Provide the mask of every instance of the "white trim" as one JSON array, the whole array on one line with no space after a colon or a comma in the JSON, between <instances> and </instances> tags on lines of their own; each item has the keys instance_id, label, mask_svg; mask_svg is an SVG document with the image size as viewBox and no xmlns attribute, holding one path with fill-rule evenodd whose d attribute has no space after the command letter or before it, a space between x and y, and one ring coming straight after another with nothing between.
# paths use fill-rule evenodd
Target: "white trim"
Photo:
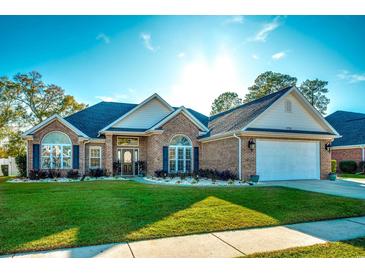
<instances>
[{"instance_id":1,"label":"white trim","mask_svg":"<svg viewBox=\"0 0 365 274\"><path fill-rule=\"evenodd\" d=\"M85 138L89 138L88 136L78 129L68 122L63 118L57 114L55 114L40 123L39 124L24 132L22 136L25 140L27 137L27 135L29 135L38 130L42 128L51 122L56 119L57 120L64 125L79 135L85 137Z\"/></svg>"},{"instance_id":2,"label":"white trim","mask_svg":"<svg viewBox=\"0 0 365 274\"><path fill-rule=\"evenodd\" d=\"M145 132L151 132L149 131L155 130L164 124L168 121L175 117L180 113L184 114L187 118L191 120L196 126L204 131L208 132L210 130L204 125L183 106L182 106L170 114L158 123L152 127L148 130Z\"/></svg>"},{"instance_id":3,"label":"white trim","mask_svg":"<svg viewBox=\"0 0 365 274\"><path fill-rule=\"evenodd\" d=\"M264 136L271 137L288 138L297 139L295 138L304 139L320 139L333 140L336 136L317 134L313 134L297 133L277 132L272 132L252 131L245 131L241 133L241 136L257 136L259 137Z\"/></svg>"},{"instance_id":4,"label":"white trim","mask_svg":"<svg viewBox=\"0 0 365 274\"><path fill-rule=\"evenodd\" d=\"M265 113L269 111L274 105L278 104L287 97L290 93L295 92L299 97L302 102L314 113L317 118L321 121L329 128L331 132L337 136L333 136L336 138L340 137L339 133L329 124L319 112L318 110L314 108L295 86L294 86L290 89L283 95L260 114L250 122L243 128L242 127L242 131L246 131L247 127L248 129L252 123Z\"/></svg>"},{"instance_id":5,"label":"white trim","mask_svg":"<svg viewBox=\"0 0 365 274\"><path fill-rule=\"evenodd\" d=\"M156 93L155 93L143 101L135 107L120 117L116 120L111 123L105 127L103 129L99 130L99 134L105 131L110 127L119 122L139 109L144 105L150 101L154 99L157 99L164 105L172 112L175 110L161 97Z\"/></svg>"},{"instance_id":6,"label":"white trim","mask_svg":"<svg viewBox=\"0 0 365 274\"><path fill-rule=\"evenodd\" d=\"M350 149L357 148L364 148L365 146L365 144L359 144L357 145L350 145L336 146L332 146L331 149L332 150Z\"/></svg>"},{"instance_id":7,"label":"white trim","mask_svg":"<svg viewBox=\"0 0 365 274\"><path fill-rule=\"evenodd\" d=\"M98 169L102 168L102 147L100 146L89 146L89 169ZM100 153L99 160L100 161L99 164L98 168L97 166L91 166L91 158L96 159L98 158L96 157L91 157L91 150L93 149L98 149Z\"/></svg>"}]
</instances>

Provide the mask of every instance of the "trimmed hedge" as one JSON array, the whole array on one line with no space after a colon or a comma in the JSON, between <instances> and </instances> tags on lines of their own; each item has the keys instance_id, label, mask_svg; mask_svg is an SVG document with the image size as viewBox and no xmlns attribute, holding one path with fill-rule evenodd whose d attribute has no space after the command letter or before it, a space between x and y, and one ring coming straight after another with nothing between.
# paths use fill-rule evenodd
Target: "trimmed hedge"
<instances>
[{"instance_id":1,"label":"trimmed hedge","mask_svg":"<svg viewBox=\"0 0 365 274\"><path fill-rule=\"evenodd\" d=\"M357 163L354 161L350 160L346 160L344 161L340 161L339 166L340 170L344 173L355 173L357 170Z\"/></svg>"}]
</instances>

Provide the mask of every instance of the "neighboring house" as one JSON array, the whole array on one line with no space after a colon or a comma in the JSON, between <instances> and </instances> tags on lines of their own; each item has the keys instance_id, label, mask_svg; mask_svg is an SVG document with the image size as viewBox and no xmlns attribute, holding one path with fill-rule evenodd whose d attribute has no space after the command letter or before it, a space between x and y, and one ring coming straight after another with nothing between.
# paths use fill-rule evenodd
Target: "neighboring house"
<instances>
[{"instance_id":1,"label":"neighboring house","mask_svg":"<svg viewBox=\"0 0 365 274\"><path fill-rule=\"evenodd\" d=\"M365 114L352 112L342 111L337 111L326 117L326 120L338 131L342 138L336 139L332 144L331 150L332 158L333 159L337 160L337 163L344 160L353 160L358 163L365 160Z\"/></svg>"},{"instance_id":2,"label":"neighboring house","mask_svg":"<svg viewBox=\"0 0 365 274\"><path fill-rule=\"evenodd\" d=\"M15 159L14 157L9 157L7 158L0 158L0 176L4 176L6 174L3 174L2 170L2 166L7 166L8 174L8 176L15 176L19 175L18 169L16 164Z\"/></svg>"},{"instance_id":3,"label":"neighboring house","mask_svg":"<svg viewBox=\"0 0 365 274\"><path fill-rule=\"evenodd\" d=\"M145 161L148 175L153 175L156 170L163 170L170 173L192 172L201 168L206 169L229 170L235 173L241 178L248 178L256 173L263 180L313 179L326 178L330 170L330 154L326 149L328 144L339 135L323 117L315 110L295 87L290 87L222 113L209 117L182 106L178 108L171 106L156 93L139 104L114 103L102 102L65 118L55 115L24 133L23 137L27 140L28 170L56 168L65 170L76 169L83 174L94 168L103 168L113 173L113 163L120 161L122 165L121 175L135 175L137 171L134 164L138 160Z\"/></svg>"}]
</instances>

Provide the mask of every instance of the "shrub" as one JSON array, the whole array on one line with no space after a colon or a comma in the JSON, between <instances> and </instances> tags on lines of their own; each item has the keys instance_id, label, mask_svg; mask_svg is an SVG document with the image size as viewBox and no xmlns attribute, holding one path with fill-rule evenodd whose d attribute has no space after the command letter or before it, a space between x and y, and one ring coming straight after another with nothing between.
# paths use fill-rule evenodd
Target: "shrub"
<instances>
[{"instance_id":1,"label":"shrub","mask_svg":"<svg viewBox=\"0 0 365 274\"><path fill-rule=\"evenodd\" d=\"M37 180L38 178L38 172L34 170L29 170L29 176L28 176L30 180Z\"/></svg>"},{"instance_id":2,"label":"shrub","mask_svg":"<svg viewBox=\"0 0 365 274\"><path fill-rule=\"evenodd\" d=\"M155 176L159 178L161 178L164 171L162 170L156 170L155 172Z\"/></svg>"},{"instance_id":3,"label":"shrub","mask_svg":"<svg viewBox=\"0 0 365 274\"><path fill-rule=\"evenodd\" d=\"M45 178L49 177L49 172L48 172L44 170L39 170L38 172L37 170L38 178L41 179L47 179Z\"/></svg>"},{"instance_id":4,"label":"shrub","mask_svg":"<svg viewBox=\"0 0 365 274\"><path fill-rule=\"evenodd\" d=\"M236 174L235 174L228 170L226 170L222 171L219 175L219 177L220 179L225 181L230 180L235 180L236 178Z\"/></svg>"},{"instance_id":5,"label":"shrub","mask_svg":"<svg viewBox=\"0 0 365 274\"><path fill-rule=\"evenodd\" d=\"M106 173L103 169L99 168L98 168L96 169L90 169L89 172L89 176L99 178L97 177L107 176L105 175Z\"/></svg>"},{"instance_id":6,"label":"shrub","mask_svg":"<svg viewBox=\"0 0 365 274\"><path fill-rule=\"evenodd\" d=\"M146 169L146 162L144 161L138 161L134 164L136 164L136 169L134 170L137 170L138 174L139 175L140 175L144 176Z\"/></svg>"},{"instance_id":7,"label":"shrub","mask_svg":"<svg viewBox=\"0 0 365 274\"><path fill-rule=\"evenodd\" d=\"M184 173L179 173L178 176L180 177L181 181L185 180L186 178L186 174Z\"/></svg>"},{"instance_id":8,"label":"shrub","mask_svg":"<svg viewBox=\"0 0 365 274\"><path fill-rule=\"evenodd\" d=\"M176 175L175 173L170 173L168 176L171 178L169 179L174 179Z\"/></svg>"},{"instance_id":9,"label":"shrub","mask_svg":"<svg viewBox=\"0 0 365 274\"><path fill-rule=\"evenodd\" d=\"M15 162L19 172L20 177L26 177L27 175L27 165L26 154L20 154L15 157Z\"/></svg>"},{"instance_id":10,"label":"shrub","mask_svg":"<svg viewBox=\"0 0 365 274\"><path fill-rule=\"evenodd\" d=\"M345 173L355 173L357 169L357 165L355 161L349 160L345 160L347 161L340 161L339 166L341 171Z\"/></svg>"},{"instance_id":11,"label":"shrub","mask_svg":"<svg viewBox=\"0 0 365 274\"><path fill-rule=\"evenodd\" d=\"M337 161L335 160L331 160L331 171L332 173L336 173L337 169Z\"/></svg>"},{"instance_id":12,"label":"shrub","mask_svg":"<svg viewBox=\"0 0 365 274\"><path fill-rule=\"evenodd\" d=\"M121 173L121 165L120 161L115 161L117 162L113 162L113 174L116 175L120 175Z\"/></svg>"},{"instance_id":13,"label":"shrub","mask_svg":"<svg viewBox=\"0 0 365 274\"><path fill-rule=\"evenodd\" d=\"M7 165L1 165L1 169L3 176L9 176L9 166Z\"/></svg>"},{"instance_id":14,"label":"shrub","mask_svg":"<svg viewBox=\"0 0 365 274\"><path fill-rule=\"evenodd\" d=\"M78 170L69 170L67 173L67 178L72 179L77 179L79 178L79 174Z\"/></svg>"},{"instance_id":15,"label":"shrub","mask_svg":"<svg viewBox=\"0 0 365 274\"><path fill-rule=\"evenodd\" d=\"M363 174L365 171L365 161L360 161L359 164L359 169Z\"/></svg>"},{"instance_id":16,"label":"shrub","mask_svg":"<svg viewBox=\"0 0 365 274\"><path fill-rule=\"evenodd\" d=\"M50 169L48 172L48 178L53 179L55 179L61 177L61 173L59 169Z\"/></svg>"},{"instance_id":17,"label":"shrub","mask_svg":"<svg viewBox=\"0 0 365 274\"><path fill-rule=\"evenodd\" d=\"M233 180L237 179L237 175L232 172L228 170L225 170L221 172L217 170L209 169L200 169L197 176L214 180L218 180L217 179L226 181L231 179Z\"/></svg>"}]
</instances>

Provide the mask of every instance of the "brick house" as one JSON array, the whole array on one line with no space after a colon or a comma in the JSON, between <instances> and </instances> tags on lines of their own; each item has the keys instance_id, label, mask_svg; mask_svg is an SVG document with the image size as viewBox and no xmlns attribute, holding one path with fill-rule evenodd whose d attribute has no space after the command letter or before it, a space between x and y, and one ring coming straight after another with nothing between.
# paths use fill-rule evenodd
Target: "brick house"
<instances>
[{"instance_id":1,"label":"brick house","mask_svg":"<svg viewBox=\"0 0 365 274\"><path fill-rule=\"evenodd\" d=\"M326 119L339 133L342 137L333 141L331 149L331 153L332 159L337 160L338 165L340 161L347 160L353 160L358 163L365 160L365 114L352 112L342 111L337 111L327 116Z\"/></svg>"},{"instance_id":2,"label":"brick house","mask_svg":"<svg viewBox=\"0 0 365 274\"><path fill-rule=\"evenodd\" d=\"M242 179L257 174L263 180L315 179L326 178L330 170L330 155L326 145L339 136L335 129L313 108L295 87L289 87L257 100L210 117L188 108L171 106L156 93L139 104L101 102L65 118L55 115L25 132L22 137L27 141L28 170L51 169L61 169L64 173L71 169L76 169L82 174L87 173L90 169L99 168L105 169L110 173L127 176L137 174L136 161L144 161L147 174L153 175L156 170L163 170L169 173L190 173L201 168L206 169L229 170ZM120 169L116 169L116 163L120 163Z\"/></svg>"}]
</instances>

